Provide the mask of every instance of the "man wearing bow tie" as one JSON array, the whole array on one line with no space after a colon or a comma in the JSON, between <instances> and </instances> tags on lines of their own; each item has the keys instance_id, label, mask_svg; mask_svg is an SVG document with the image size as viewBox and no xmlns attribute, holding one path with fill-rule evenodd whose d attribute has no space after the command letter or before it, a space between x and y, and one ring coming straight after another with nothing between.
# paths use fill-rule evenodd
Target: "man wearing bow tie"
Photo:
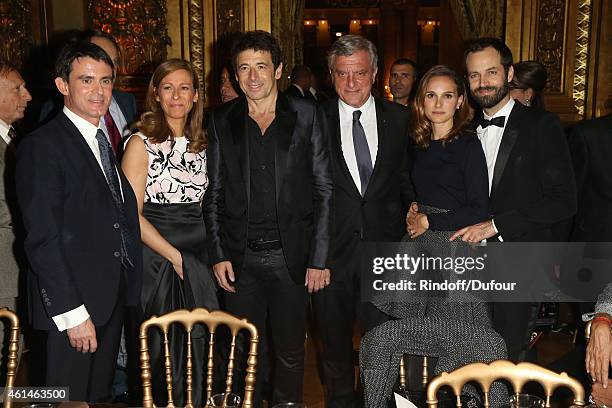
<instances>
[{"instance_id":1,"label":"man wearing bow tie","mask_svg":"<svg viewBox=\"0 0 612 408\"><path fill-rule=\"evenodd\" d=\"M21 259L15 245L17 228L16 199L14 191L14 161L16 132L13 125L17 120L22 119L28 102L32 99L26 87L23 79L15 67L4 61L0 61L0 257L1 261L0 266L0 308L7 307L15 312L18 293L18 281ZM0 350L3 350L4 332L4 325L0 323ZM0 353L0 368L5 364ZM0 371L0 384L4 383L3 375Z\"/></svg>"},{"instance_id":2,"label":"man wearing bow tie","mask_svg":"<svg viewBox=\"0 0 612 408\"><path fill-rule=\"evenodd\" d=\"M511 51L501 40L493 38L480 38L471 43L465 52L466 72L471 94L476 102L483 108L484 118L478 124L476 130L484 151L488 168L490 197L489 210L492 219L458 230L451 239L461 239L467 242L477 242L492 238L502 241L537 242L554 242L553 225L574 215L576 211L576 187L568 148L559 119L552 113L527 107L515 102L509 95L508 85L513 76ZM509 358L522 361L526 355L526 347L534 320L532 316L536 310L528 303L494 303L493 308L493 326L506 340Z\"/></svg>"}]
</instances>

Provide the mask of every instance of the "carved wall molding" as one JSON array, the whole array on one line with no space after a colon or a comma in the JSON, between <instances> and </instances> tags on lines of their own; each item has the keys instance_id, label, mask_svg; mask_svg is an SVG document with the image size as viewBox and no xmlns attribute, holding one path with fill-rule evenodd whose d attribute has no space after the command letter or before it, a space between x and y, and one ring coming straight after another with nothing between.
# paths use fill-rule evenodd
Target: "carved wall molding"
<instances>
[{"instance_id":1,"label":"carved wall molding","mask_svg":"<svg viewBox=\"0 0 612 408\"><path fill-rule=\"evenodd\" d=\"M482 37L501 37L503 32L504 10L504 0L450 0L450 4L455 20L464 39L468 39Z\"/></svg>"},{"instance_id":2,"label":"carved wall molding","mask_svg":"<svg viewBox=\"0 0 612 408\"><path fill-rule=\"evenodd\" d=\"M203 13L202 0L190 0L189 3L188 15L189 19L189 40L190 60L196 69L199 79L199 83L203 85L204 83L204 48Z\"/></svg>"},{"instance_id":3,"label":"carved wall molding","mask_svg":"<svg viewBox=\"0 0 612 408\"><path fill-rule=\"evenodd\" d=\"M30 17L31 13L31 6L29 0L0 0L0 42L3 46L0 49L0 57L13 63L18 66L22 64L27 56L26 54L33 44L32 37L32 30Z\"/></svg>"},{"instance_id":4,"label":"carved wall molding","mask_svg":"<svg viewBox=\"0 0 612 408\"><path fill-rule=\"evenodd\" d=\"M564 51L564 30L566 22L566 8L564 0L541 0L540 5L537 30L538 34L537 39L536 60L540 62L546 67L548 74L547 91L558 92L562 92L562 71L563 65L559 62L563 61Z\"/></svg>"},{"instance_id":5,"label":"carved wall molding","mask_svg":"<svg viewBox=\"0 0 612 408\"><path fill-rule=\"evenodd\" d=\"M241 0L224 0L217 3L217 8L216 19L217 33L216 31L217 38L224 36L226 34L241 31L243 24Z\"/></svg>"},{"instance_id":6,"label":"carved wall molding","mask_svg":"<svg viewBox=\"0 0 612 408\"><path fill-rule=\"evenodd\" d=\"M161 61L165 60L167 56L166 48L171 42L167 32L166 17L167 10L165 0L89 0L88 9L91 26L111 34L117 40L120 49L121 61L118 69L119 75L149 75Z\"/></svg>"},{"instance_id":7,"label":"carved wall molding","mask_svg":"<svg viewBox=\"0 0 612 408\"><path fill-rule=\"evenodd\" d=\"M590 41L591 23L591 0L579 0L578 4L577 19L576 47L574 77L573 84L573 97L575 105L579 115L584 116L585 110L586 88L587 90L588 58Z\"/></svg>"}]
</instances>

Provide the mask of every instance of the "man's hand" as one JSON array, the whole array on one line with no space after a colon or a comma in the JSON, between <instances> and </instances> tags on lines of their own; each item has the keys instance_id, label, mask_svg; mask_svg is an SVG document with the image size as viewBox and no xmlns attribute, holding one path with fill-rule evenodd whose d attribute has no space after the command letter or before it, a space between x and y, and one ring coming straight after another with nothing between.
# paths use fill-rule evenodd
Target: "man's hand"
<instances>
[{"instance_id":1,"label":"man's hand","mask_svg":"<svg viewBox=\"0 0 612 408\"><path fill-rule=\"evenodd\" d=\"M67 329L67 333L71 346L75 348L78 351L84 353L94 353L97 349L97 343L95 327L90 317L82 323L72 328Z\"/></svg>"},{"instance_id":2,"label":"man's hand","mask_svg":"<svg viewBox=\"0 0 612 408\"><path fill-rule=\"evenodd\" d=\"M598 321L592 325L591 332L591 336L587 346L585 363L587 372L595 382L601 384L605 389L608 384L608 378L609 366L612 361L612 336L609 325L606 322Z\"/></svg>"},{"instance_id":3,"label":"man's hand","mask_svg":"<svg viewBox=\"0 0 612 408\"><path fill-rule=\"evenodd\" d=\"M493 222L490 220L460 229L451 236L450 241L453 241L461 236L461 240L465 242L476 243L480 242L485 239L493 237L496 233L493 227Z\"/></svg>"},{"instance_id":4,"label":"man's hand","mask_svg":"<svg viewBox=\"0 0 612 408\"><path fill-rule=\"evenodd\" d=\"M608 388L604 388L600 383L594 383L592 386L591 394L594 400L598 407L606 406L608 407L612 407L612 387Z\"/></svg>"},{"instance_id":5,"label":"man's hand","mask_svg":"<svg viewBox=\"0 0 612 408\"><path fill-rule=\"evenodd\" d=\"M415 217L410 219L408 223L408 232L413 240L414 239L426 232L429 228L429 224L428 220L427 215L421 213L417 213Z\"/></svg>"},{"instance_id":6,"label":"man's hand","mask_svg":"<svg viewBox=\"0 0 612 408\"><path fill-rule=\"evenodd\" d=\"M308 293L315 293L324 288L330 283L330 269L316 269L308 268L306 274L305 280L305 284L308 288Z\"/></svg>"},{"instance_id":7,"label":"man's hand","mask_svg":"<svg viewBox=\"0 0 612 408\"><path fill-rule=\"evenodd\" d=\"M409 224L414 221L416 217L418 214L418 206L417 202L412 202L406 217L406 229L409 234L410 234L409 229Z\"/></svg>"},{"instance_id":8,"label":"man's hand","mask_svg":"<svg viewBox=\"0 0 612 408\"><path fill-rule=\"evenodd\" d=\"M234 293L236 292L236 288L229 283L235 281L235 277L233 269L231 262L227 261L223 261L213 265L213 271L218 283L220 287L229 292Z\"/></svg>"}]
</instances>

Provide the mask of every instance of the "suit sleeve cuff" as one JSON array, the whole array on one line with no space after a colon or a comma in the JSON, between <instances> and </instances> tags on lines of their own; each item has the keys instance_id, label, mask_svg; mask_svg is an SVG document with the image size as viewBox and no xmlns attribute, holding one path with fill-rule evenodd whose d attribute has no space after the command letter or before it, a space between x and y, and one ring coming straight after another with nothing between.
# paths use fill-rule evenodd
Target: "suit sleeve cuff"
<instances>
[{"instance_id":1,"label":"suit sleeve cuff","mask_svg":"<svg viewBox=\"0 0 612 408\"><path fill-rule=\"evenodd\" d=\"M491 223L492 221L492 226L496 234L498 234L498 237L497 237L500 242L504 242L504 241L501 235L499 235L499 232L495 224L495 222L492 218Z\"/></svg>"},{"instance_id":2,"label":"suit sleeve cuff","mask_svg":"<svg viewBox=\"0 0 612 408\"><path fill-rule=\"evenodd\" d=\"M81 305L81 306L59 315L53 316L52 319L56 325L59 331L62 332L66 330L77 326L87 320L90 316L86 309L85 305Z\"/></svg>"}]
</instances>

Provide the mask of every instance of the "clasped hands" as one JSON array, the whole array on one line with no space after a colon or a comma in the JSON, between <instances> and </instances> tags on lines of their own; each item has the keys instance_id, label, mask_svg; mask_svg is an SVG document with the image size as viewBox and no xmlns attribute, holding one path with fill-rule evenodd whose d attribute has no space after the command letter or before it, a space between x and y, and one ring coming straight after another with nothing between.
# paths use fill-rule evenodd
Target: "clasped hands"
<instances>
[{"instance_id":1,"label":"clasped hands","mask_svg":"<svg viewBox=\"0 0 612 408\"><path fill-rule=\"evenodd\" d=\"M489 238L493 237L496 233L491 220L487 220L461 229L457 231L451 236L450 241L453 241L459 238L464 242L477 243ZM411 205L406 218L407 231L411 238L415 238L424 233L429 227L429 222L426 214L418 212L418 203L414 202Z\"/></svg>"},{"instance_id":2,"label":"clasped hands","mask_svg":"<svg viewBox=\"0 0 612 408\"><path fill-rule=\"evenodd\" d=\"M330 269L327 268L323 269L308 268L306 272L305 281L305 285L308 289L308 293L315 293L324 288L330 284ZM235 286L233 286L233 282L235 282L235 276L231 262L227 261L223 261L213 265L213 271L219 285L223 289L231 293L235 293L236 291Z\"/></svg>"}]
</instances>

